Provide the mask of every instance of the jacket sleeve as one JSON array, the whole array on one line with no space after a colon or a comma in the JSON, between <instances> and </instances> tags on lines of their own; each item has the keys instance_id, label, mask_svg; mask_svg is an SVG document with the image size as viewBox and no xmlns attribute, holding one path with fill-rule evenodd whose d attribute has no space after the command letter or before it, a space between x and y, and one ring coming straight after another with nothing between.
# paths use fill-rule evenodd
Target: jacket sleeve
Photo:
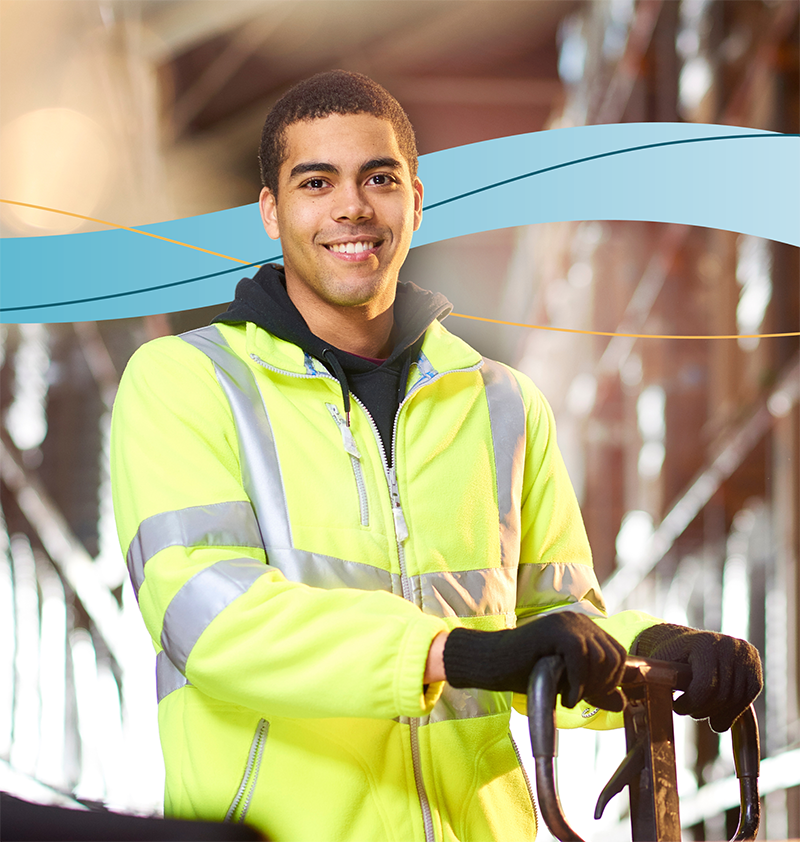
<instances>
[{"instance_id":1,"label":"jacket sleeve","mask_svg":"<svg viewBox=\"0 0 800 842\"><path fill-rule=\"evenodd\" d=\"M429 644L446 626L442 620L423 614L417 607L388 592L314 588L287 580L266 558L256 520L242 484L236 436L231 411L206 357L177 337L167 337L144 345L132 358L122 378L112 417L111 456L113 499L119 537L143 617L158 652L162 650L188 681L208 696L275 716L388 718L425 715L441 692L441 685L421 686Z\"/></svg>"},{"instance_id":2,"label":"jacket sleeve","mask_svg":"<svg viewBox=\"0 0 800 842\"><path fill-rule=\"evenodd\" d=\"M555 422L550 406L535 386L522 375L518 376L526 400L527 418L527 440L521 504L521 543L516 610L518 622L524 622L542 613L557 610L571 610L586 613L624 646L628 652L637 635L644 629L661 622L644 612L628 611L608 616L599 584L594 571L590 547L574 490L556 442ZM600 728L619 727L622 723L621 715L602 712L590 717L580 716L587 703L581 703L573 711L559 707L558 727L581 727ZM514 707L525 713L526 702L523 696L515 696Z\"/></svg>"}]
</instances>

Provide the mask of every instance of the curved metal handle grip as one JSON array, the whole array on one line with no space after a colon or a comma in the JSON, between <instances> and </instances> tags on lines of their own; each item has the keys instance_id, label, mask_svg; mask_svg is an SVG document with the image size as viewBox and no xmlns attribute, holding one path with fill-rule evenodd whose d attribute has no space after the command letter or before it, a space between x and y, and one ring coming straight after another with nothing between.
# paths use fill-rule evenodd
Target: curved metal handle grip
<instances>
[{"instance_id":1,"label":"curved metal handle grip","mask_svg":"<svg viewBox=\"0 0 800 842\"><path fill-rule=\"evenodd\" d=\"M562 842L583 842L582 838L571 828L564 815L556 789L555 778L556 735L555 708L559 682L564 670L563 661L557 655L539 659L531 674L528 687L528 718L535 768L538 799L543 819L553 836ZM737 776L740 782L740 820L732 842L748 842L755 839L759 828L760 808L758 785L760 750L757 722L752 704L732 725L733 750ZM666 683L683 690L690 679L688 668L683 665L655 661L639 658L629 658L623 683L649 682Z\"/></svg>"},{"instance_id":2,"label":"curved metal handle grip","mask_svg":"<svg viewBox=\"0 0 800 842\"><path fill-rule=\"evenodd\" d=\"M542 816L552 835L563 842L583 842L582 838L570 827L564 815L556 789L555 778L556 737L555 708L558 685L564 670L564 664L560 656L549 656L538 660L531 674L528 687L528 706L529 728L534 759L538 800Z\"/></svg>"},{"instance_id":3,"label":"curved metal handle grip","mask_svg":"<svg viewBox=\"0 0 800 842\"><path fill-rule=\"evenodd\" d=\"M758 727L753 706L751 705L735 720L731 728L736 772L740 787L740 816L737 830L732 842L748 842L756 838L760 821L760 804L758 788L758 779L760 764L760 747Z\"/></svg>"}]
</instances>

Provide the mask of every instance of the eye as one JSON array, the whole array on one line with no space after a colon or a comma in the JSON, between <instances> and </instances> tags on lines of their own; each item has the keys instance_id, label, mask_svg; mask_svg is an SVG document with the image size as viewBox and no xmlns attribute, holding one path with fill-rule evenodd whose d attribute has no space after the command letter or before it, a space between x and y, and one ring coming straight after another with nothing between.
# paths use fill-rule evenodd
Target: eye
<instances>
[{"instance_id":1,"label":"eye","mask_svg":"<svg viewBox=\"0 0 800 842\"><path fill-rule=\"evenodd\" d=\"M376 173L370 177L368 182L376 186L385 186L398 183L397 179L392 175L388 173Z\"/></svg>"},{"instance_id":2,"label":"eye","mask_svg":"<svg viewBox=\"0 0 800 842\"><path fill-rule=\"evenodd\" d=\"M324 179L319 177L313 177L304 182L302 186L309 189L314 190L318 190L322 189L327 186L328 186L328 182Z\"/></svg>"}]
</instances>

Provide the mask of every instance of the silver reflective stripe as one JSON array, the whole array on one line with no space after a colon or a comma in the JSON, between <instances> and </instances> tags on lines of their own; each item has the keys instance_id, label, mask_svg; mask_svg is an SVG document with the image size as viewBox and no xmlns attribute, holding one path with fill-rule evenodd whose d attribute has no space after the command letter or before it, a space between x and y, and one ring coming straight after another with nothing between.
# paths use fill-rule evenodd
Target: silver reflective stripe
<instances>
[{"instance_id":1,"label":"silver reflective stripe","mask_svg":"<svg viewBox=\"0 0 800 842\"><path fill-rule=\"evenodd\" d=\"M526 430L526 416L524 403L519 385L510 371L498 363L484 358L484 365L481 369L489 409L497 486L501 562L503 566L515 567L519 560L521 499L525 452Z\"/></svg>"},{"instance_id":2,"label":"silver reflective stripe","mask_svg":"<svg viewBox=\"0 0 800 842\"><path fill-rule=\"evenodd\" d=\"M289 581L301 582L310 586L329 589L338 588L352 588L366 590L384 590L401 593L400 576L368 564L350 561L334 557L296 549L271 548L268 549L269 564L281 571Z\"/></svg>"},{"instance_id":3,"label":"silver reflective stripe","mask_svg":"<svg viewBox=\"0 0 800 842\"><path fill-rule=\"evenodd\" d=\"M605 616L605 605L594 569L591 565L574 563L526 563L519 566L517 581L517 606L520 611L530 608L550 609L554 606L560 606L573 610L578 610L591 616Z\"/></svg>"},{"instance_id":4,"label":"silver reflective stripe","mask_svg":"<svg viewBox=\"0 0 800 842\"><path fill-rule=\"evenodd\" d=\"M246 501L237 501L193 507L157 514L143 521L129 547L127 555L127 564L134 590L137 595L145 577L144 569L148 560L167 547L176 546L186 547L215 546L263 548L262 538L250 503Z\"/></svg>"},{"instance_id":5,"label":"silver reflective stripe","mask_svg":"<svg viewBox=\"0 0 800 842\"><path fill-rule=\"evenodd\" d=\"M420 605L427 614L442 617L466 617L513 614L516 594L516 571L509 568L489 568L469 571L441 571L409 577L416 605ZM366 590L383 590L401 594L402 588L400 576L371 565L295 549L277 549L269 548L269 564L279 570L290 580L321 588L352 588Z\"/></svg>"},{"instance_id":6,"label":"silver reflective stripe","mask_svg":"<svg viewBox=\"0 0 800 842\"><path fill-rule=\"evenodd\" d=\"M179 671L185 673L187 660L198 639L213 620L234 600L246 592L256 580L269 571L268 565L251 559L224 560L200 571L184 584L170 602L164 616L161 638L161 643L169 658Z\"/></svg>"},{"instance_id":7,"label":"silver reflective stripe","mask_svg":"<svg viewBox=\"0 0 800 842\"><path fill-rule=\"evenodd\" d=\"M425 612L441 617L469 617L504 614L513 614L516 600L516 570L507 567L460 571L444 571L412 577L412 586L415 592L415 599Z\"/></svg>"},{"instance_id":8,"label":"silver reflective stripe","mask_svg":"<svg viewBox=\"0 0 800 842\"><path fill-rule=\"evenodd\" d=\"M185 677L174 665L169 659L165 651L161 650L156 657L156 675L157 701L159 702L172 692L190 684Z\"/></svg>"},{"instance_id":9,"label":"silver reflective stripe","mask_svg":"<svg viewBox=\"0 0 800 842\"><path fill-rule=\"evenodd\" d=\"M266 408L252 372L248 365L234 353L216 327L210 326L182 334L181 338L208 356L214 364L217 378L231 406L237 431L243 485L255 509L266 547L292 547L290 524L279 461L272 429Z\"/></svg>"},{"instance_id":10,"label":"silver reflective stripe","mask_svg":"<svg viewBox=\"0 0 800 842\"><path fill-rule=\"evenodd\" d=\"M475 718L508 712L510 705L510 693L503 694L479 689L462 689L452 688L449 684L445 684L443 692L428 717L424 719L423 724L429 724L442 721Z\"/></svg>"}]
</instances>

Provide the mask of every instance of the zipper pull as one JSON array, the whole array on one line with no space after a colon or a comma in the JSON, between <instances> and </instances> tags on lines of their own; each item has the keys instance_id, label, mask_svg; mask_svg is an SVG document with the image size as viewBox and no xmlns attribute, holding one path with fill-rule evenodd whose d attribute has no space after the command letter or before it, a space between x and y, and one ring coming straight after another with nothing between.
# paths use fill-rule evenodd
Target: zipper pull
<instances>
[{"instance_id":1,"label":"zipper pull","mask_svg":"<svg viewBox=\"0 0 800 842\"><path fill-rule=\"evenodd\" d=\"M409 534L406 522L403 513L401 505L395 468L392 466L389 470L388 474L391 500L396 533L398 541L403 542L407 539Z\"/></svg>"},{"instance_id":2,"label":"zipper pull","mask_svg":"<svg viewBox=\"0 0 800 842\"><path fill-rule=\"evenodd\" d=\"M330 403L325 404L340 430L342 436L344 447L346 452L360 461L361 456L348 423L341 415L335 405Z\"/></svg>"}]
</instances>

